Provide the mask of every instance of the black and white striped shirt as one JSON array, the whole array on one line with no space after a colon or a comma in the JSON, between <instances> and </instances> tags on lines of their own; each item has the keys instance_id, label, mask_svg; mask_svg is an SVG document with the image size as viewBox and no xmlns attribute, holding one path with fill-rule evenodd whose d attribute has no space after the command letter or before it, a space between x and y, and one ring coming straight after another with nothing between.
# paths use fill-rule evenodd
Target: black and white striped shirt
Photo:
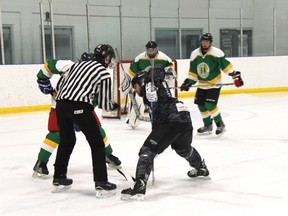
<instances>
[{"instance_id":1,"label":"black and white striped shirt","mask_svg":"<svg viewBox=\"0 0 288 216\"><path fill-rule=\"evenodd\" d=\"M85 102L93 105L93 99L96 97L97 104L99 108L109 111L112 107L111 101L112 97L111 90L111 78L110 74L105 67L96 61L84 61L82 62L73 64L70 69L70 70L63 74L57 85L57 95L56 100L67 100L79 102Z\"/></svg>"}]
</instances>

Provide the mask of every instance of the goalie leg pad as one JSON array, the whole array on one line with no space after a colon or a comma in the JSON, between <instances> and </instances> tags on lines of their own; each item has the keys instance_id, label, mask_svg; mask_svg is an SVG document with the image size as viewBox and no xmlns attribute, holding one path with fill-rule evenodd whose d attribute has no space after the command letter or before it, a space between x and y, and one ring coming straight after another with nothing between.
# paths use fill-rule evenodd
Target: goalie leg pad
<instances>
[{"instance_id":1,"label":"goalie leg pad","mask_svg":"<svg viewBox=\"0 0 288 216\"><path fill-rule=\"evenodd\" d=\"M139 113L138 113L137 109L136 111L133 105L132 107L132 103L128 119L128 125L134 129L140 124L139 114L141 116L144 116L145 106L143 100L144 99L138 96L139 95L134 94L135 92L133 94L133 95L136 102L137 107L138 107ZM132 98L131 100L133 100ZM129 102L131 103L133 102Z\"/></svg>"}]
</instances>

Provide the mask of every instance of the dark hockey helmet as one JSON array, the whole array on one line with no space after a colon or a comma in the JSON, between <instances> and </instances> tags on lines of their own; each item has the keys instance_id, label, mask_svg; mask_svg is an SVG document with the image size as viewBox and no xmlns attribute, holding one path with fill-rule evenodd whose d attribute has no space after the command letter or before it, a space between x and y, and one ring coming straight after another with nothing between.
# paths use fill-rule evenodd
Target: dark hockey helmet
<instances>
[{"instance_id":1,"label":"dark hockey helmet","mask_svg":"<svg viewBox=\"0 0 288 216\"><path fill-rule=\"evenodd\" d=\"M158 46L156 42L154 41L149 41L146 45L146 52L149 57L149 58L153 58L157 55L158 51L158 47L157 49Z\"/></svg>"},{"instance_id":2,"label":"dark hockey helmet","mask_svg":"<svg viewBox=\"0 0 288 216\"><path fill-rule=\"evenodd\" d=\"M85 52L81 55L80 61L90 61L95 60L94 54L93 53Z\"/></svg>"},{"instance_id":3,"label":"dark hockey helmet","mask_svg":"<svg viewBox=\"0 0 288 216\"><path fill-rule=\"evenodd\" d=\"M158 86L164 81L165 77L165 70L162 65L158 64L157 63L154 67L153 72L154 82L155 86ZM151 80L152 68L153 67L151 67L148 72L147 77L147 79L145 80L149 81Z\"/></svg>"},{"instance_id":4,"label":"dark hockey helmet","mask_svg":"<svg viewBox=\"0 0 288 216\"><path fill-rule=\"evenodd\" d=\"M115 57L115 53L112 47L108 44L99 44L94 50L94 54L96 61L97 61L102 64L106 69L111 62L113 57L114 59Z\"/></svg>"},{"instance_id":5,"label":"dark hockey helmet","mask_svg":"<svg viewBox=\"0 0 288 216\"><path fill-rule=\"evenodd\" d=\"M153 48L157 48L158 46L156 42L154 41L149 41L146 45L146 49Z\"/></svg>"},{"instance_id":6,"label":"dark hockey helmet","mask_svg":"<svg viewBox=\"0 0 288 216\"><path fill-rule=\"evenodd\" d=\"M211 33L203 33L201 37L200 41L205 40L211 41L209 42L212 43L213 41L213 37Z\"/></svg>"}]
</instances>

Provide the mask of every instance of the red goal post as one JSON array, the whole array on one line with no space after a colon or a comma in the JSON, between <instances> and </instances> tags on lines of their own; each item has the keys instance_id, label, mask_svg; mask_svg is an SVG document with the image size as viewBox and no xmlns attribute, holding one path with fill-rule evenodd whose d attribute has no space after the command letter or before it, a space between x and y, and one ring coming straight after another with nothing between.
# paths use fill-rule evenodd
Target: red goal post
<instances>
[{"instance_id":1,"label":"red goal post","mask_svg":"<svg viewBox=\"0 0 288 216\"><path fill-rule=\"evenodd\" d=\"M105 118L117 118L121 119L121 115L127 114L128 110L129 102L129 98L127 93L125 96L121 90L121 82L123 79L122 67L123 65L124 72L128 74L128 71L130 66L133 61L134 60L122 60L121 62L117 62L116 67L115 66L113 70L112 83L113 81L112 93L113 101L117 102L118 106L118 108L117 112L108 112L110 113L104 112L102 113L102 117ZM178 85L177 78L169 81L169 87L173 87L171 90L171 92L174 97L178 97L178 89L174 87L178 87ZM177 60L173 60L174 68L177 77Z\"/></svg>"}]
</instances>

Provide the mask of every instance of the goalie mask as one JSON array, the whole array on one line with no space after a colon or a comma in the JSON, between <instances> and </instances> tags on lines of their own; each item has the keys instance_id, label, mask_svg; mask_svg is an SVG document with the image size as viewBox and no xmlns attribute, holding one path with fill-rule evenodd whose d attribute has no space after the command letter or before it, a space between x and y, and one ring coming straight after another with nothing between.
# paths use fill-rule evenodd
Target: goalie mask
<instances>
[{"instance_id":1,"label":"goalie mask","mask_svg":"<svg viewBox=\"0 0 288 216\"><path fill-rule=\"evenodd\" d=\"M96 61L97 61L103 65L106 69L109 66L113 58L115 58L115 54L113 48L108 44L99 44L94 50L94 54Z\"/></svg>"},{"instance_id":2,"label":"goalie mask","mask_svg":"<svg viewBox=\"0 0 288 216\"><path fill-rule=\"evenodd\" d=\"M158 46L156 42L154 41L149 41L146 45L146 52L149 58L155 58L156 54L157 56L158 50Z\"/></svg>"}]
</instances>

